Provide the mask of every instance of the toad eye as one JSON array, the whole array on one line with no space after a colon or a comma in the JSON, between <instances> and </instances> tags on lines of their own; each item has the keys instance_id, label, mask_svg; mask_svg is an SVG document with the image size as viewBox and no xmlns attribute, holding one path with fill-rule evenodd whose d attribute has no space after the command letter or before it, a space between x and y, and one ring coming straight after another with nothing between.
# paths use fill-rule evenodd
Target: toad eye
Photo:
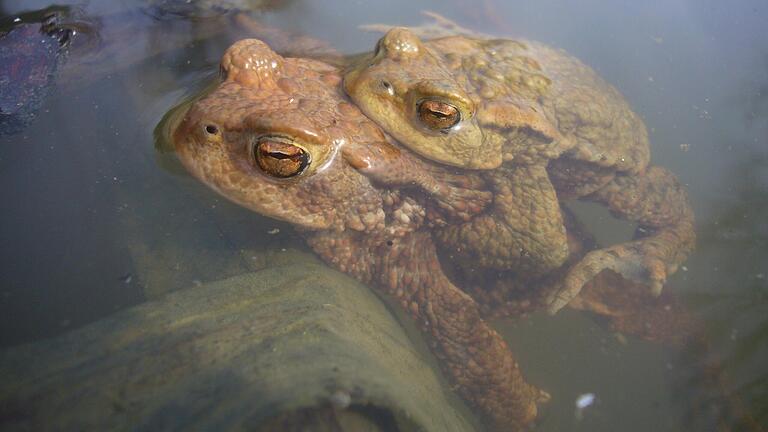
<instances>
[{"instance_id":1,"label":"toad eye","mask_svg":"<svg viewBox=\"0 0 768 432\"><path fill-rule=\"evenodd\" d=\"M461 115L458 108L448 103L436 100L423 100L418 104L417 111L419 120L423 125L432 130L446 130L456 125L461 119Z\"/></svg>"},{"instance_id":2,"label":"toad eye","mask_svg":"<svg viewBox=\"0 0 768 432\"><path fill-rule=\"evenodd\" d=\"M310 156L307 151L295 145L284 142L277 138L268 136L260 138L254 147L254 158L260 169L264 171L268 175L279 178L287 178L295 176L302 173L310 164Z\"/></svg>"},{"instance_id":3,"label":"toad eye","mask_svg":"<svg viewBox=\"0 0 768 432\"><path fill-rule=\"evenodd\" d=\"M209 125L205 125L204 129L207 135L218 135L219 131L218 127L212 124L207 124Z\"/></svg>"}]
</instances>

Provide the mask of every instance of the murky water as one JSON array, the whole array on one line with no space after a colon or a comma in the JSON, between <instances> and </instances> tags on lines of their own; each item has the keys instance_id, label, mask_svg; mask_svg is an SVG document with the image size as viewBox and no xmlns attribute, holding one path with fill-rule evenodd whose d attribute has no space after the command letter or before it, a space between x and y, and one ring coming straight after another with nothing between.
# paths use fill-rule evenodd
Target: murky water
<instances>
[{"instance_id":1,"label":"murky water","mask_svg":"<svg viewBox=\"0 0 768 432\"><path fill-rule=\"evenodd\" d=\"M432 1L428 2L317 2L294 0L256 14L265 23L325 40L346 54L369 50L379 35L357 31L358 24L378 22L408 25L421 23L420 10L429 9L485 32L539 40L568 50L616 86L644 119L650 131L653 162L672 170L688 188L697 218L698 249L665 288L680 294L706 327L711 351L698 358L614 334L576 312L534 317L517 323L498 321L530 380L556 396L543 415L538 430L714 430L710 416L696 410L696 399L703 391L694 369L706 361L723 369L722 390L738 399L757 424L768 422L768 199L768 15L764 1L746 1L730 4L712 1L634 2L585 1L579 2ZM210 82L222 52L232 41L248 36L248 29L234 24L231 17L206 8L191 19L188 9L164 9L135 1L105 1L82 4L82 13L97 22L100 40L96 45L74 46L52 92L29 127L21 133L0 137L0 264L0 345L6 347L57 335L171 290L266 266L291 249L306 249L298 235L286 224L263 218L225 201L186 175L171 153L154 147L155 128L169 109ZM576 206L577 212L602 242L615 242L629 236L632 228L593 206ZM0 1L0 17L48 6L43 1ZM576 415L576 399L592 393L596 400ZM271 251L270 259L253 259L265 250Z\"/></svg>"}]
</instances>

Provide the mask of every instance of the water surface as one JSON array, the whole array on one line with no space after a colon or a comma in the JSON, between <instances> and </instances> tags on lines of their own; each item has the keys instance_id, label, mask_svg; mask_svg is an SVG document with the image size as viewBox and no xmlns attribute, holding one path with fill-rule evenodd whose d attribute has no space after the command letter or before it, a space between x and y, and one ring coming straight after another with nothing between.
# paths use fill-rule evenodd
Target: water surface
<instances>
[{"instance_id":1,"label":"water surface","mask_svg":"<svg viewBox=\"0 0 768 432\"><path fill-rule=\"evenodd\" d=\"M421 23L420 9L431 9L483 32L535 39L563 48L585 62L618 88L645 120L650 132L653 163L670 169L687 185L696 214L699 240L696 252L665 287L680 294L706 325L711 348L704 358L691 358L651 344L618 336L582 315L566 311L553 318L540 316L517 323L499 322L530 380L558 396L541 418L540 430L713 430L708 416L692 410L699 388L689 380L696 365L714 361L725 370L724 391L738 396L759 423L768 421L768 158L768 7L758 0L728 4L711 0L620 2L589 0L580 2L538 1L315 2L296 0L258 14L265 23L323 39L346 54L370 49L379 35L358 31L358 24L380 22L406 25ZM265 265L253 261L254 251L270 250L278 260L283 250L305 247L288 225L263 218L223 200L188 177L170 155L154 149L153 129L172 106L203 88L216 72L218 59L230 43L248 34L230 23L230 16L163 14L139 1L104 1L79 4L85 14L99 23L100 46L73 49L54 90L31 125L19 134L0 137L0 264L0 345L6 347L53 336L168 291ZM633 228L591 205L576 208L601 241L616 242L627 237ZM43 1L0 1L0 15L9 16L48 5ZM576 417L574 404L579 395L595 394L596 402ZM189 250L206 261L191 261Z\"/></svg>"}]
</instances>

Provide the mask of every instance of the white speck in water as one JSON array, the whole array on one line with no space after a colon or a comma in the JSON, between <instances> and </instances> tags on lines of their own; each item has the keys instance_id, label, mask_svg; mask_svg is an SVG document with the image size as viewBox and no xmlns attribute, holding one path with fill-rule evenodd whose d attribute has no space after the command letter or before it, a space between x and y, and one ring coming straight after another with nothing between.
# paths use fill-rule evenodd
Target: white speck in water
<instances>
[{"instance_id":1,"label":"white speck in water","mask_svg":"<svg viewBox=\"0 0 768 432\"><path fill-rule=\"evenodd\" d=\"M344 409L348 408L351 403L351 395L347 392L342 390L338 390L329 398L333 406L338 409Z\"/></svg>"},{"instance_id":2,"label":"white speck in water","mask_svg":"<svg viewBox=\"0 0 768 432\"><path fill-rule=\"evenodd\" d=\"M681 266L681 270L684 272L687 272L688 270L687 266L683 266L685 265Z\"/></svg>"},{"instance_id":3,"label":"white speck in water","mask_svg":"<svg viewBox=\"0 0 768 432\"><path fill-rule=\"evenodd\" d=\"M18 23L22 21L20 17L16 17L13 21L14 23Z\"/></svg>"},{"instance_id":4,"label":"white speck in water","mask_svg":"<svg viewBox=\"0 0 768 432\"><path fill-rule=\"evenodd\" d=\"M732 329L730 333L730 339L732 340L736 340L738 337L738 330L736 329Z\"/></svg>"},{"instance_id":5,"label":"white speck in water","mask_svg":"<svg viewBox=\"0 0 768 432\"><path fill-rule=\"evenodd\" d=\"M593 405L596 401L596 397L594 393L585 393L578 396L575 401L575 417L579 420L583 419L583 414L584 410Z\"/></svg>"},{"instance_id":6,"label":"white speck in water","mask_svg":"<svg viewBox=\"0 0 768 432\"><path fill-rule=\"evenodd\" d=\"M759 273L754 276L758 279L765 279L765 274L761 273Z\"/></svg>"},{"instance_id":7,"label":"white speck in water","mask_svg":"<svg viewBox=\"0 0 768 432\"><path fill-rule=\"evenodd\" d=\"M684 152L688 152L690 148L690 144L684 143L682 144L680 144L680 150Z\"/></svg>"},{"instance_id":8,"label":"white speck in water","mask_svg":"<svg viewBox=\"0 0 768 432\"><path fill-rule=\"evenodd\" d=\"M588 407L592 405L596 398L594 393L586 393L578 396L575 402L577 408L583 409Z\"/></svg>"},{"instance_id":9,"label":"white speck in water","mask_svg":"<svg viewBox=\"0 0 768 432\"><path fill-rule=\"evenodd\" d=\"M279 228L274 228L266 232L271 235L278 234L280 232Z\"/></svg>"}]
</instances>

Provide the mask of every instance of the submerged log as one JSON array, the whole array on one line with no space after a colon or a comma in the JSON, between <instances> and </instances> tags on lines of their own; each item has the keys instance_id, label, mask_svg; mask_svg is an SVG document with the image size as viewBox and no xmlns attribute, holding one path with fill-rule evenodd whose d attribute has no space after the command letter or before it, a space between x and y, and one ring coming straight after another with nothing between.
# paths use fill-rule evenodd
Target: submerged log
<instances>
[{"instance_id":1,"label":"submerged log","mask_svg":"<svg viewBox=\"0 0 768 432\"><path fill-rule=\"evenodd\" d=\"M318 264L280 266L182 290L117 314L57 338L12 348L0 353L0 430L299 430L311 424L313 430L469 431L475 424L464 407L444 385L395 318L373 293L352 279Z\"/></svg>"}]
</instances>

